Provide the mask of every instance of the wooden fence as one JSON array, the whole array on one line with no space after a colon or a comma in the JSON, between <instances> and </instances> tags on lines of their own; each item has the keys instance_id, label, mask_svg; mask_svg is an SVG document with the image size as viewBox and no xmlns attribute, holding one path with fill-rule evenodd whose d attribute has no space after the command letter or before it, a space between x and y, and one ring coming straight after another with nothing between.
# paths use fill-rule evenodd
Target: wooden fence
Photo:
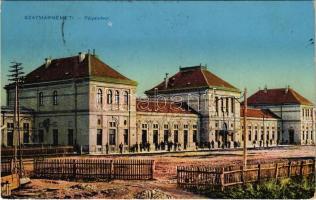
<instances>
[{"instance_id":1,"label":"wooden fence","mask_svg":"<svg viewBox=\"0 0 316 200\"><path fill-rule=\"evenodd\" d=\"M25 147L21 149L23 158L30 158L43 156L56 155L60 155L73 154L74 152L75 151L73 146L47 146L43 147ZM1 159L10 159L14 157L14 148L3 148L2 146L1 151ZM17 155L21 154L20 153L20 150L18 149Z\"/></svg>"},{"instance_id":2,"label":"wooden fence","mask_svg":"<svg viewBox=\"0 0 316 200\"><path fill-rule=\"evenodd\" d=\"M202 166L177 166L177 185L181 188L189 190L199 191L214 190L224 190L225 187L241 184L250 183L265 181L275 179L279 179L288 177L301 176L308 176L315 173L315 160L304 160L300 161L295 161L276 163L261 164L251 165L247 165L247 169L243 169L243 166L212 167Z\"/></svg>"},{"instance_id":3,"label":"wooden fence","mask_svg":"<svg viewBox=\"0 0 316 200\"><path fill-rule=\"evenodd\" d=\"M39 178L64 179L96 179L109 180L113 179L130 180L148 180L153 179L154 167L154 160L116 160L94 159L50 159L48 160L34 160L34 177Z\"/></svg>"},{"instance_id":4,"label":"wooden fence","mask_svg":"<svg viewBox=\"0 0 316 200\"><path fill-rule=\"evenodd\" d=\"M4 160L6 161L2 161L1 164L1 177L12 174L13 170L13 160Z\"/></svg>"}]
</instances>

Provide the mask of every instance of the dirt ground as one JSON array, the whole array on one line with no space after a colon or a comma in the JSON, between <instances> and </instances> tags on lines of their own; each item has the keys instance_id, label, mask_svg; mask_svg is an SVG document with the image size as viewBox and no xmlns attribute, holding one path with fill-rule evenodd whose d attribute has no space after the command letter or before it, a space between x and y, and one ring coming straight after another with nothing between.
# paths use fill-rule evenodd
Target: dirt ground
<instances>
[{"instance_id":1,"label":"dirt ground","mask_svg":"<svg viewBox=\"0 0 316 200\"><path fill-rule=\"evenodd\" d=\"M87 157L100 158L127 159L151 159L155 160L155 165L154 180L146 181L128 181L116 180L108 182L76 182L56 180L36 179L32 179L31 183L18 190L12 192L13 198L102 198L113 198L117 199L128 198L158 198L162 199L171 198L185 199L200 198L207 198L188 192L186 192L176 187L176 167L187 165L209 165L213 166L242 164L242 150L221 150L219 151L187 152L179 153L173 153L154 155L110 156L97 155L91 156L77 156L78 159ZM248 150L248 162L270 162L276 160L280 160L293 158L310 157L314 157L316 152L315 146L285 146L259 150ZM33 167L31 163L25 165L26 170L31 171Z\"/></svg>"}]
</instances>

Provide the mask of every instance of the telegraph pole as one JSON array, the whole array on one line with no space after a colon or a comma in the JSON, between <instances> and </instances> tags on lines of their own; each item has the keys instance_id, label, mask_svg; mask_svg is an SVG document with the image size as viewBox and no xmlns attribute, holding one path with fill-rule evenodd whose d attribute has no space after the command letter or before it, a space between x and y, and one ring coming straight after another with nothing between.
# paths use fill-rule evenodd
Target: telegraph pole
<instances>
[{"instance_id":1,"label":"telegraph pole","mask_svg":"<svg viewBox=\"0 0 316 200\"><path fill-rule=\"evenodd\" d=\"M23 70L22 63L12 62L10 62L14 65L10 66L10 68L9 73L10 71L9 78L10 76L9 81L12 81L15 86L15 93L14 114L14 120L13 118L14 124L14 137L13 135L14 142L13 140L14 148L14 169L15 173L19 173L19 177L21 178L23 174L22 173L22 157L21 142L20 125L19 112L20 114L19 107L19 88L21 85L23 80L23 76L21 76L25 73L21 70ZM17 165L17 152L18 146L19 148L19 165Z\"/></svg>"},{"instance_id":2,"label":"telegraph pole","mask_svg":"<svg viewBox=\"0 0 316 200\"><path fill-rule=\"evenodd\" d=\"M247 90L245 87L244 92L244 106L243 113L244 111L243 126L244 126L243 133L244 142L243 143L243 159L244 169L246 169L247 165Z\"/></svg>"}]
</instances>

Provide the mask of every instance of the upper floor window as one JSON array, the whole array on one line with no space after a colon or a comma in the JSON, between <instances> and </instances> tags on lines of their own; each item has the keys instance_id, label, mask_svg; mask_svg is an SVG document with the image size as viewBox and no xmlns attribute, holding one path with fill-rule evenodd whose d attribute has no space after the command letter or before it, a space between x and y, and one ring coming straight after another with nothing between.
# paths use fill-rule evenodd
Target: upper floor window
<instances>
[{"instance_id":1,"label":"upper floor window","mask_svg":"<svg viewBox=\"0 0 316 200\"><path fill-rule=\"evenodd\" d=\"M235 111L235 99L233 98L231 98L231 113L234 113Z\"/></svg>"},{"instance_id":2,"label":"upper floor window","mask_svg":"<svg viewBox=\"0 0 316 200\"><path fill-rule=\"evenodd\" d=\"M38 97L39 99L38 98L39 104L39 105L43 105L43 92L40 92Z\"/></svg>"},{"instance_id":3,"label":"upper floor window","mask_svg":"<svg viewBox=\"0 0 316 200\"><path fill-rule=\"evenodd\" d=\"M107 93L107 102L108 104L112 104L112 99L113 93L112 95L112 90L108 90Z\"/></svg>"},{"instance_id":4,"label":"upper floor window","mask_svg":"<svg viewBox=\"0 0 316 200\"><path fill-rule=\"evenodd\" d=\"M158 129L159 125L158 127L158 124L153 124L153 128L156 129Z\"/></svg>"},{"instance_id":5,"label":"upper floor window","mask_svg":"<svg viewBox=\"0 0 316 200\"><path fill-rule=\"evenodd\" d=\"M97 104L100 105L102 104L102 98L103 94L102 96L102 90L100 89L98 89L97 94Z\"/></svg>"},{"instance_id":6,"label":"upper floor window","mask_svg":"<svg viewBox=\"0 0 316 200\"><path fill-rule=\"evenodd\" d=\"M58 96L57 91L54 91L53 94L53 105L57 105L58 101L57 102L58 98L57 100Z\"/></svg>"},{"instance_id":7,"label":"upper floor window","mask_svg":"<svg viewBox=\"0 0 316 200\"><path fill-rule=\"evenodd\" d=\"M217 114L218 112L218 99L219 101L218 97L215 97L215 108Z\"/></svg>"},{"instance_id":8,"label":"upper floor window","mask_svg":"<svg viewBox=\"0 0 316 200\"><path fill-rule=\"evenodd\" d=\"M119 92L117 89L115 92L115 104L119 104L120 94L119 96Z\"/></svg>"},{"instance_id":9,"label":"upper floor window","mask_svg":"<svg viewBox=\"0 0 316 200\"><path fill-rule=\"evenodd\" d=\"M229 98L226 98L226 111L228 114L229 110Z\"/></svg>"},{"instance_id":10,"label":"upper floor window","mask_svg":"<svg viewBox=\"0 0 316 200\"><path fill-rule=\"evenodd\" d=\"M147 124L142 124L142 128L145 129L147 129Z\"/></svg>"},{"instance_id":11,"label":"upper floor window","mask_svg":"<svg viewBox=\"0 0 316 200\"><path fill-rule=\"evenodd\" d=\"M126 90L124 93L124 104L127 105L128 105L129 97L128 98L128 93Z\"/></svg>"}]
</instances>

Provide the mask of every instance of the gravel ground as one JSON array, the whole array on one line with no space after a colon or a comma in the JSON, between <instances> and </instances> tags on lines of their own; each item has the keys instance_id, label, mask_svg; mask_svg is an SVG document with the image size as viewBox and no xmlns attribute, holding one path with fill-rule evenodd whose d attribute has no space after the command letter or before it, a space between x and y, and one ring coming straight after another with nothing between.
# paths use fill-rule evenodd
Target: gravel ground
<instances>
[{"instance_id":1,"label":"gravel ground","mask_svg":"<svg viewBox=\"0 0 316 200\"><path fill-rule=\"evenodd\" d=\"M116 180L109 182L76 182L56 180L34 179L23 188L12 192L14 198L20 198L106 198L114 198L118 199L127 198L164 198L162 199L173 198L187 199L190 198L205 198L205 197L186 192L176 187L176 166L191 165L211 165L213 166L242 164L242 150L232 151L227 151L223 150L221 151L187 152L183 153L173 153L154 155L112 156L76 156L77 159L89 157L100 158L127 159L131 157L134 159L151 159L155 160L155 171L154 176L155 180L149 181L126 181ZM249 162L268 162L293 158L314 157L316 152L315 146L285 146L281 147L259 150L248 150L248 158ZM31 163L25 165L26 171L31 171L33 167Z\"/></svg>"}]
</instances>

